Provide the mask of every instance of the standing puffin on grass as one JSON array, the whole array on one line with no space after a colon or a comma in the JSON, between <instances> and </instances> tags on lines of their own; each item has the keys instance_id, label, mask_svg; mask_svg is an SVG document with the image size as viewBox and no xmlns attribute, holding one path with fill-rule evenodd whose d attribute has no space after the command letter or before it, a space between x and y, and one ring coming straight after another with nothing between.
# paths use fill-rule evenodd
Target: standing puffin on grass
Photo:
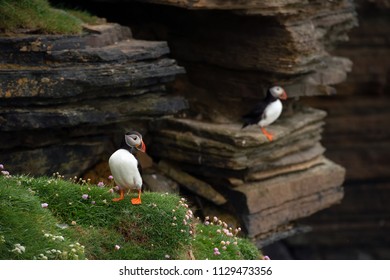
<instances>
[{"instance_id":1,"label":"standing puffin on grass","mask_svg":"<svg viewBox=\"0 0 390 280\"><path fill-rule=\"evenodd\" d=\"M145 152L146 148L144 143L142 139L142 135L136 131L132 131L125 134L124 141L121 148L114 152L109 159L109 166L113 177L115 181L119 188L120 196L119 198L114 198L112 201L116 202L124 199L125 191L132 189L138 189L138 198L131 199L132 205L141 204L141 200L142 178L139 169L138 162L135 156L134 156L138 151Z\"/></svg>"},{"instance_id":2,"label":"standing puffin on grass","mask_svg":"<svg viewBox=\"0 0 390 280\"><path fill-rule=\"evenodd\" d=\"M285 91L281 86L275 86L268 89L265 99L256 105L249 113L245 114L242 118L244 122L242 128L245 128L246 126L255 124L259 125L263 133L268 139L269 141L273 141L273 135L267 131L266 131L264 127L269 125L278 119L282 111L283 106L280 99L284 100L287 99L287 95Z\"/></svg>"}]
</instances>

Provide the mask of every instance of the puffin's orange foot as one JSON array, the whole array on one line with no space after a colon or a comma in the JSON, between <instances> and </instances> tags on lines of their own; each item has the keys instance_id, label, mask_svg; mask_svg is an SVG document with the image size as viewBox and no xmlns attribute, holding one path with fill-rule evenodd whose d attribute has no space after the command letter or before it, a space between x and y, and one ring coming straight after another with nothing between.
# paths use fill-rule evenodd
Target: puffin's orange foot
<instances>
[{"instance_id":1,"label":"puffin's orange foot","mask_svg":"<svg viewBox=\"0 0 390 280\"><path fill-rule=\"evenodd\" d=\"M138 205L142 203L141 200L141 198L133 198L132 200L131 198L131 203L134 205Z\"/></svg>"},{"instance_id":2,"label":"puffin's orange foot","mask_svg":"<svg viewBox=\"0 0 390 280\"><path fill-rule=\"evenodd\" d=\"M265 135L270 142L273 141L273 135L272 134L269 134Z\"/></svg>"},{"instance_id":3,"label":"puffin's orange foot","mask_svg":"<svg viewBox=\"0 0 390 280\"><path fill-rule=\"evenodd\" d=\"M141 204L141 190L138 190L138 197L136 198L131 199L131 203L134 205L138 205Z\"/></svg>"},{"instance_id":4,"label":"puffin's orange foot","mask_svg":"<svg viewBox=\"0 0 390 280\"><path fill-rule=\"evenodd\" d=\"M267 138L270 142L273 141L273 135L266 130L264 129L266 128L261 127L261 129L263 133Z\"/></svg>"},{"instance_id":5,"label":"puffin's orange foot","mask_svg":"<svg viewBox=\"0 0 390 280\"><path fill-rule=\"evenodd\" d=\"M124 198L124 190L120 189L120 196L121 197L112 199L113 202L117 202L123 200Z\"/></svg>"}]
</instances>

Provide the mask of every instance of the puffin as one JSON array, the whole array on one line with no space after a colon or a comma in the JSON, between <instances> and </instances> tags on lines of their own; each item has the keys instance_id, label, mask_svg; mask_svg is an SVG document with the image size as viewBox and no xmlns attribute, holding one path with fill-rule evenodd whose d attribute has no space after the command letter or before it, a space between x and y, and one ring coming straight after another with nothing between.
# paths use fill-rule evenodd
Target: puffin
<instances>
[{"instance_id":1,"label":"puffin","mask_svg":"<svg viewBox=\"0 0 390 280\"><path fill-rule=\"evenodd\" d=\"M138 190L138 198L131 198L131 204L136 205L141 204L141 193L143 181L140 172L140 166L136 157L135 156L138 151L144 152L146 151L146 147L142 139L142 135L136 131L126 132L121 148L116 151L110 156L109 161L109 167L112 175L115 181L119 188L120 197L112 199L115 203L124 199L125 191L132 189Z\"/></svg>"},{"instance_id":2,"label":"puffin","mask_svg":"<svg viewBox=\"0 0 390 280\"><path fill-rule=\"evenodd\" d=\"M278 119L281 114L283 108L282 103L280 99L284 100L287 99L287 95L285 91L282 87L278 86L273 86L267 90L265 99L258 103L251 111L246 114L242 116L243 124L242 128L255 124L259 125L262 132L267 138L269 141L273 141L273 135L264 128L269 125Z\"/></svg>"}]
</instances>

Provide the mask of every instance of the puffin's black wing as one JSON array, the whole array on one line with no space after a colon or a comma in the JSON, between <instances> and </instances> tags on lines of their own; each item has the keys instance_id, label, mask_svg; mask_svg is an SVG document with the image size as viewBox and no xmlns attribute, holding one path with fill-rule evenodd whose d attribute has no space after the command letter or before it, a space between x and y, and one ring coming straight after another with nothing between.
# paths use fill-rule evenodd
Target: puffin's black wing
<instances>
[{"instance_id":1,"label":"puffin's black wing","mask_svg":"<svg viewBox=\"0 0 390 280\"><path fill-rule=\"evenodd\" d=\"M242 128L244 128L249 125L256 124L263 118L264 111L266 108L268 104L265 102L260 102L248 113L242 116L243 124Z\"/></svg>"}]
</instances>

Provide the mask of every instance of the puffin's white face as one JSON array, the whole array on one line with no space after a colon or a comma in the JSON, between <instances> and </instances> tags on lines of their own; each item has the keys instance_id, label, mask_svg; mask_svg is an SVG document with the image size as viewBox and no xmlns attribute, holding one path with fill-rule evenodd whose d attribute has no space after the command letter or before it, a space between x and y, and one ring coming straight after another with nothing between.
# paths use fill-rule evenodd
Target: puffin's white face
<instances>
[{"instance_id":1,"label":"puffin's white face","mask_svg":"<svg viewBox=\"0 0 390 280\"><path fill-rule=\"evenodd\" d=\"M284 99L282 100L287 99L287 95L285 91L282 87L278 86L275 86L269 89L272 95L276 98L282 99Z\"/></svg>"},{"instance_id":2,"label":"puffin's white face","mask_svg":"<svg viewBox=\"0 0 390 280\"><path fill-rule=\"evenodd\" d=\"M125 134L125 141L127 145L131 147L135 147L138 150L145 152L145 145L142 139L142 135L139 133L135 131L133 131Z\"/></svg>"}]
</instances>

